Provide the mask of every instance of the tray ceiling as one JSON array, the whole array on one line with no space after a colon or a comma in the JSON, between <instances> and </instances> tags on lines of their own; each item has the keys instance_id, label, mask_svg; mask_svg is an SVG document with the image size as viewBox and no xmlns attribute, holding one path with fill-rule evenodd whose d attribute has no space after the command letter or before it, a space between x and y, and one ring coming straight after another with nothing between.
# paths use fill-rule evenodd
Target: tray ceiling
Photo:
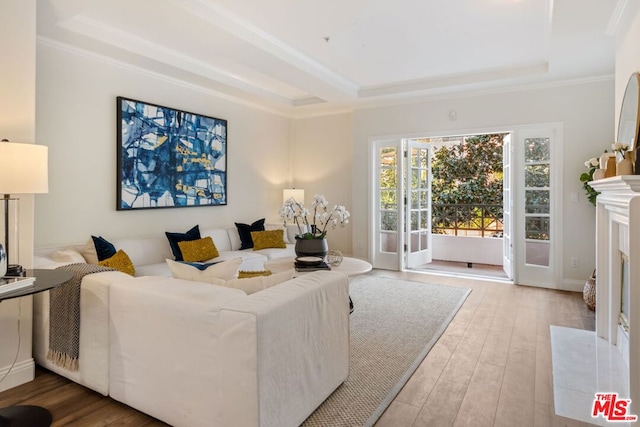
<instances>
[{"instance_id":1,"label":"tray ceiling","mask_svg":"<svg viewBox=\"0 0 640 427\"><path fill-rule=\"evenodd\" d=\"M598 79L612 79L614 70L614 30L627 1L621 0L352 0L269 0L38 0L38 33L40 42L99 55L192 84L259 107L290 116L305 116L410 100L452 96L469 92L511 90L529 87Z\"/></svg>"}]
</instances>

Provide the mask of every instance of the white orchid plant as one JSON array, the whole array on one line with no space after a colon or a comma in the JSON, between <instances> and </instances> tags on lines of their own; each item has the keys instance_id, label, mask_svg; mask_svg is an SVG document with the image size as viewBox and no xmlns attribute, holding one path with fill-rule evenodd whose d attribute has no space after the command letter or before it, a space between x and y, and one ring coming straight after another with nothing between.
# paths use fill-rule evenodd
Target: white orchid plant
<instances>
[{"instance_id":1,"label":"white orchid plant","mask_svg":"<svg viewBox=\"0 0 640 427\"><path fill-rule=\"evenodd\" d=\"M335 205L332 209L328 209L328 202L324 195L315 195L311 207L311 211L303 206L304 205L293 198L287 199L280 210L280 215L285 225L289 222L295 224L298 228L298 233L295 239L322 239L326 237L327 228L330 224L333 229L339 226L343 227L349 223L350 214L344 206L340 205ZM312 210L312 223L310 223L308 218Z\"/></svg>"}]
</instances>

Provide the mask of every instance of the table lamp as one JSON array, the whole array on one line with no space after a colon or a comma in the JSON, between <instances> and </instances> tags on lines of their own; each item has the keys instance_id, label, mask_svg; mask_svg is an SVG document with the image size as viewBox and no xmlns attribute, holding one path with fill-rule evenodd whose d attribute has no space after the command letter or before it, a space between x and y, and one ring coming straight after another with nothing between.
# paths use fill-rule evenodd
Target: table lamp
<instances>
[{"instance_id":1,"label":"table lamp","mask_svg":"<svg viewBox=\"0 0 640 427\"><path fill-rule=\"evenodd\" d=\"M44 193L48 193L48 147L40 145L21 143L13 143L3 139L0 143L0 194L4 194L0 200L4 205L4 246L7 256L7 276L19 276L24 275L24 269L18 264L11 264L11 245L19 242L10 242L10 219L13 219L13 228L17 237L18 223L18 211L10 216L10 201L14 201L17 207L19 199L10 195ZM17 249L13 251L17 263Z\"/></svg>"},{"instance_id":2,"label":"table lamp","mask_svg":"<svg viewBox=\"0 0 640 427\"><path fill-rule=\"evenodd\" d=\"M283 203L285 203L289 198L293 198L294 200L302 205L304 205L304 198L305 196L304 189L288 188L287 189L283 189Z\"/></svg>"}]
</instances>

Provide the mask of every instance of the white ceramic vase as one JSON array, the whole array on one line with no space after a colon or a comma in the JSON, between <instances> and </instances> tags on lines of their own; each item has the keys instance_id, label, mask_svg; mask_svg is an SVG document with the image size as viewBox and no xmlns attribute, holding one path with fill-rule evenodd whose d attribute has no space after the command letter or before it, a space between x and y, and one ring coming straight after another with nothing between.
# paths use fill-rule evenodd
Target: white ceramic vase
<instances>
[{"instance_id":1,"label":"white ceramic vase","mask_svg":"<svg viewBox=\"0 0 640 427\"><path fill-rule=\"evenodd\" d=\"M616 168L616 176L627 175L633 175L633 165L631 160L631 156L629 152L627 152L622 160L618 161Z\"/></svg>"},{"instance_id":2,"label":"white ceramic vase","mask_svg":"<svg viewBox=\"0 0 640 427\"><path fill-rule=\"evenodd\" d=\"M605 170L599 168L595 170L593 176L593 180L597 180L605 178Z\"/></svg>"}]
</instances>

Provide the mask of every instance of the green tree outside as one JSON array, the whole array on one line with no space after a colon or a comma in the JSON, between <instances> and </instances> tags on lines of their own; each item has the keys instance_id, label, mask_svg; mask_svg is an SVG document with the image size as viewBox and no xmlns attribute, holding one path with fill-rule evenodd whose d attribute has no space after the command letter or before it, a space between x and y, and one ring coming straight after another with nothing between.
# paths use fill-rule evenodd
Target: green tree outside
<instances>
[{"instance_id":1,"label":"green tree outside","mask_svg":"<svg viewBox=\"0 0 640 427\"><path fill-rule=\"evenodd\" d=\"M488 134L434 139L424 138L419 140L428 143L446 143L433 151L431 162L432 180L432 233L443 233L442 228L453 227L456 208L458 223L463 222L470 228L480 228L496 221L501 223L503 218L503 147L505 134ZM397 180L398 154L395 148L387 147L380 151L381 166L380 177L381 226L383 230L396 231L398 198L400 197ZM484 211L485 221L482 225L483 211L476 205L496 205ZM439 205L472 205L468 207L439 207Z\"/></svg>"},{"instance_id":2,"label":"green tree outside","mask_svg":"<svg viewBox=\"0 0 640 427\"><path fill-rule=\"evenodd\" d=\"M503 217L503 147L505 134L488 134L451 138L459 140L457 144L443 146L435 150L432 159L432 203L433 207L432 230L439 233L442 228L454 226L455 213L453 209L457 209L457 220L464 223L471 228L486 226L494 219L485 219L485 224L482 224L482 210L476 205L497 205L488 209L485 213L501 222ZM467 207L437 207L443 205L472 205Z\"/></svg>"}]
</instances>

